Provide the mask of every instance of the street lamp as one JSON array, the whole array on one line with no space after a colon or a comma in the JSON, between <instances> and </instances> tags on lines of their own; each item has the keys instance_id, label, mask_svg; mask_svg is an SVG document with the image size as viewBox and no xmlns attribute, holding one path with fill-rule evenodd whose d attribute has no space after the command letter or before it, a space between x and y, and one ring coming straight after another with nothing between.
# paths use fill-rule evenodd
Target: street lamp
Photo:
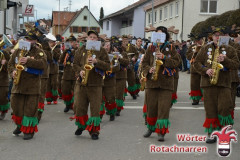
<instances>
[{"instance_id":1,"label":"street lamp","mask_svg":"<svg viewBox=\"0 0 240 160\"><path fill-rule=\"evenodd\" d=\"M90 32L90 0L89 1L89 20L88 20L89 22L88 27Z\"/></svg>"},{"instance_id":2,"label":"street lamp","mask_svg":"<svg viewBox=\"0 0 240 160\"><path fill-rule=\"evenodd\" d=\"M58 19L58 34L60 34L60 0L56 0L59 1L59 6Z\"/></svg>"}]
</instances>

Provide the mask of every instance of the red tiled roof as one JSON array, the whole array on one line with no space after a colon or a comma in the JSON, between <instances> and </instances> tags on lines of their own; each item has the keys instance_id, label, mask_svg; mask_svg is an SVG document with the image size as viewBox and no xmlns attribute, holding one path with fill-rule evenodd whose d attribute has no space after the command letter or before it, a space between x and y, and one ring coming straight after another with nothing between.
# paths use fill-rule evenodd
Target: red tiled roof
<instances>
[{"instance_id":1,"label":"red tiled roof","mask_svg":"<svg viewBox=\"0 0 240 160\"><path fill-rule=\"evenodd\" d=\"M54 26L58 25L58 16L60 16L60 25L65 26L67 26L72 19L78 12L61 11L59 11L61 12L57 11L53 11L52 16L52 26ZM59 13L60 15L57 14Z\"/></svg>"}]
</instances>

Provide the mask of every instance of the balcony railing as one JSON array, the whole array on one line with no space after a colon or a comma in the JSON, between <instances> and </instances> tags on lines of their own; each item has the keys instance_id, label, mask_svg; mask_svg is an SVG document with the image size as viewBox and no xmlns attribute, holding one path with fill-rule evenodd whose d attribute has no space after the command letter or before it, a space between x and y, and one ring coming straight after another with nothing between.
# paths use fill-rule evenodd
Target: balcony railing
<instances>
[{"instance_id":1,"label":"balcony railing","mask_svg":"<svg viewBox=\"0 0 240 160\"><path fill-rule=\"evenodd\" d=\"M120 35L127 35L132 34L133 30L132 26L128 26L130 27L121 28L120 31Z\"/></svg>"}]
</instances>

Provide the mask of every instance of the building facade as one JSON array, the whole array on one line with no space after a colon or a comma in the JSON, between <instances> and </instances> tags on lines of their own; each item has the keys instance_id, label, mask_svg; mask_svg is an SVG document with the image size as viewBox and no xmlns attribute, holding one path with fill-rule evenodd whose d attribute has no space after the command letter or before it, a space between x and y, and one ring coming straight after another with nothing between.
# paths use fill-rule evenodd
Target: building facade
<instances>
[{"instance_id":1,"label":"building facade","mask_svg":"<svg viewBox=\"0 0 240 160\"><path fill-rule=\"evenodd\" d=\"M23 28L24 18L22 15L23 8L27 5L29 4L29 0L10 0L13 2L17 2L17 6L15 7L11 7L8 9L6 9L6 34L8 34L12 35L18 33L16 32ZM0 11L0 34L3 34L4 32L4 15L5 17L4 11Z\"/></svg>"},{"instance_id":2,"label":"building facade","mask_svg":"<svg viewBox=\"0 0 240 160\"><path fill-rule=\"evenodd\" d=\"M173 26L180 31L178 34L172 34L171 36L173 40L188 40L188 35L191 31L192 27L197 23L205 20L210 17L214 15L219 15L227 11L232 10L238 9L240 6L240 0L155 0L154 2L153 27L162 26L169 27ZM152 5L149 4L144 7L146 19L145 23L145 27L149 27L152 23ZM145 33L145 38L151 37L151 33Z\"/></svg>"},{"instance_id":3,"label":"building facade","mask_svg":"<svg viewBox=\"0 0 240 160\"><path fill-rule=\"evenodd\" d=\"M122 35L130 35L143 38L144 36L145 17L144 6L152 1L150 0L138 0L140 1L134 3L131 5L107 16L106 16L102 19L103 21L103 34L106 34L108 37Z\"/></svg>"}]
</instances>

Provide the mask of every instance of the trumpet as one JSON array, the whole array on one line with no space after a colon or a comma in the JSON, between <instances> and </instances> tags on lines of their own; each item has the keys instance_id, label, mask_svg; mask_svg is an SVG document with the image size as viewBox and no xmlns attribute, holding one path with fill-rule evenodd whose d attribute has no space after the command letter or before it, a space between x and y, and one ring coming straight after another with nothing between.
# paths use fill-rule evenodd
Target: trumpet
<instances>
[{"instance_id":1,"label":"trumpet","mask_svg":"<svg viewBox=\"0 0 240 160\"><path fill-rule=\"evenodd\" d=\"M88 64L88 58L93 57L94 58L97 56L93 54L93 50L89 50L91 51L87 51L86 65L85 63L84 68L85 73L83 77L82 78L81 84L85 86L87 85L89 74L92 69L93 69L93 65Z\"/></svg>"},{"instance_id":2,"label":"trumpet","mask_svg":"<svg viewBox=\"0 0 240 160\"><path fill-rule=\"evenodd\" d=\"M62 43L59 41L57 42L56 43L51 49L51 53L53 53L53 50L60 44Z\"/></svg>"},{"instance_id":3,"label":"trumpet","mask_svg":"<svg viewBox=\"0 0 240 160\"><path fill-rule=\"evenodd\" d=\"M3 67L3 65L1 63L2 60L5 60L5 57L3 52L1 50L0 52L0 63L1 67L0 68L0 73L2 71Z\"/></svg>"},{"instance_id":4,"label":"trumpet","mask_svg":"<svg viewBox=\"0 0 240 160\"><path fill-rule=\"evenodd\" d=\"M21 72L25 69L23 65L20 64L20 59L26 55L27 53L28 52L26 47L23 47L20 52L18 59L18 64L16 66L16 71L17 69L16 76L14 78L14 84L17 85L19 84L19 81L21 76Z\"/></svg>"}]
</instances>

